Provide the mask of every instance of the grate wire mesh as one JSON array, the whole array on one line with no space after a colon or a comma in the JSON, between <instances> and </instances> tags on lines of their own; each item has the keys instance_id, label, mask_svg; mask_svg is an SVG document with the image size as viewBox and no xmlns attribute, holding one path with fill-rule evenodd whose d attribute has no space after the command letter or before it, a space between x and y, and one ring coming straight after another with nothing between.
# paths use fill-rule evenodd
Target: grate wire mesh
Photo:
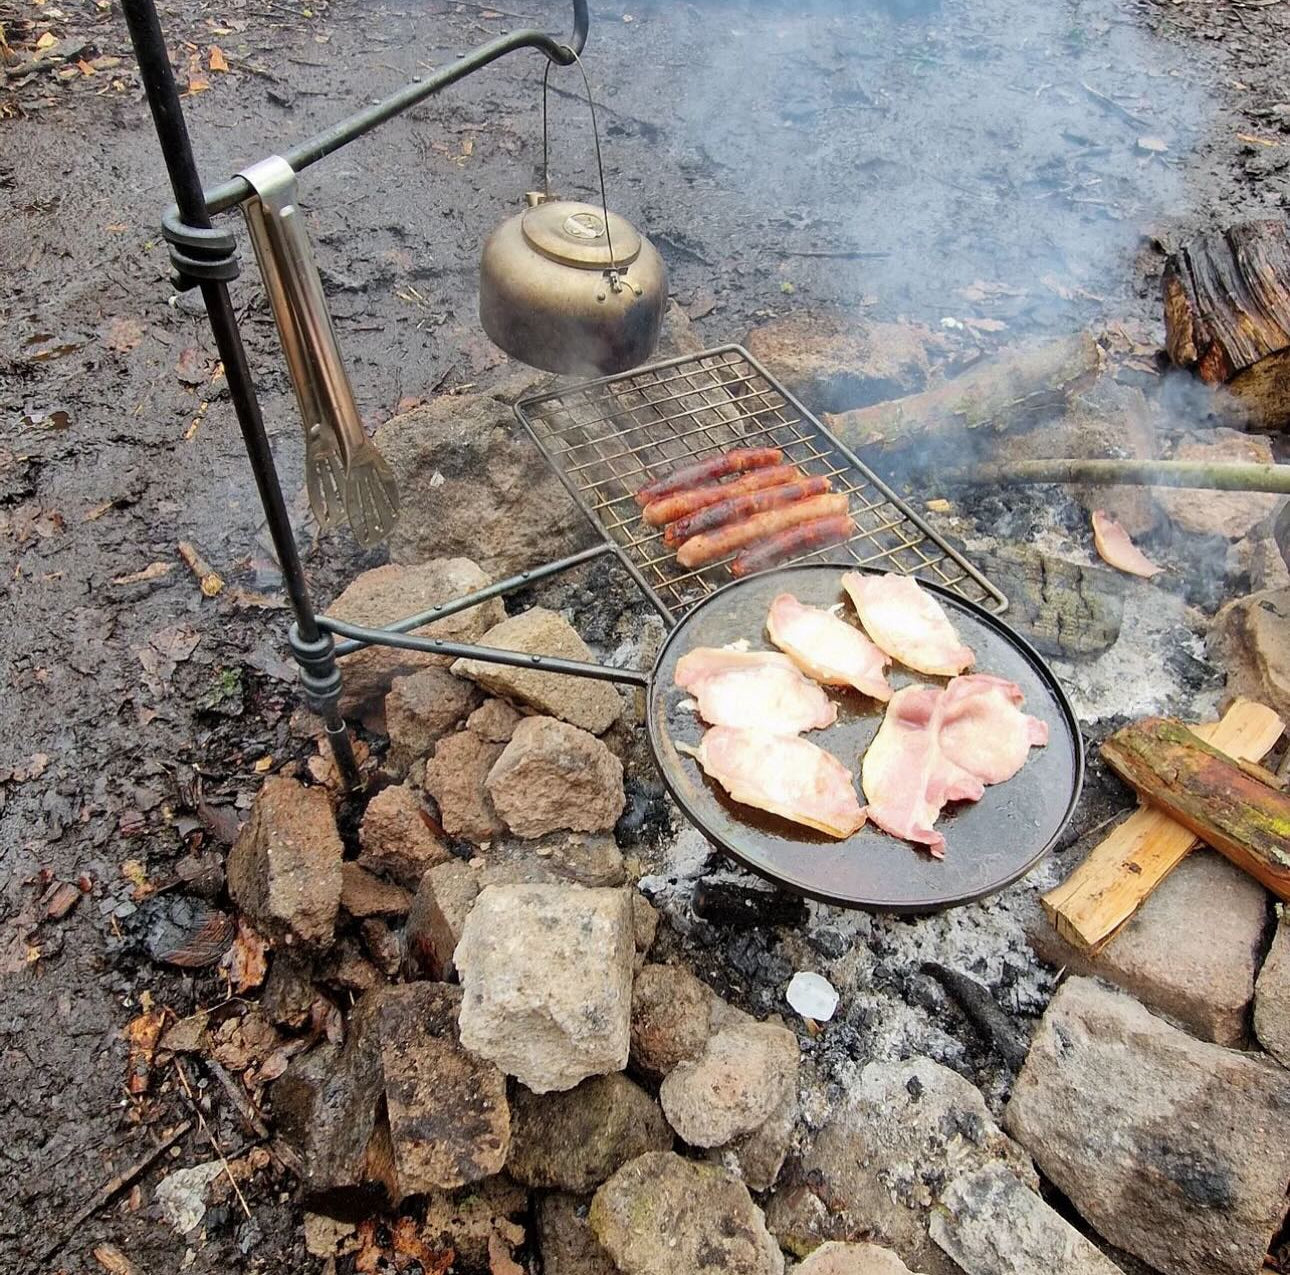
<instances>
[{"instance_id":1,"label":"grate wire mesh","mask_svg":"<svg viewBox=\"0 0 1290 1275\"><path fill-rule=\"evenodd\" d=\"M807 475L830 477L834 491L846 493L857 532L847 542L806 553L792 562L839 561L922 576L998 613L1007 607L1006 597L918 517L741 347L730 345L538 395L516 404L517 415L582 511L611 543L662 611L676 619L704 597L731 580L730 558L691 571L680 566L662 538L662 529L644 524L633 494L648 481L678 466L733 446L776 446Z\"/></svg>"}]
</instances>

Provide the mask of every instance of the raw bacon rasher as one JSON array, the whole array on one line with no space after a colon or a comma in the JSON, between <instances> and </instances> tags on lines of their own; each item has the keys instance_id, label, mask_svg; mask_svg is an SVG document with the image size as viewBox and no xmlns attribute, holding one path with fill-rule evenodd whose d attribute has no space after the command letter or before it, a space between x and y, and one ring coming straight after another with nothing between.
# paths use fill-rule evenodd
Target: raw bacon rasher
<instances>
[{"instance_id":1,"label":"raw bacon rasher","mask_svg":"<svg viewBox=\"0 0 1290 1275\"><path fill-rule=\"evenodd\" d=\"M675 683L695 697L701 718L712 726L759 727L768 732L790 735L831 725L836 719L837 707L819 685L805 677L789 657L775 652L747 652L698 647L679 659L674 676Z\"/></svg>"},{"instance_id":2,"label":"raw bacon rasher","mask_svg":"<svg viewBox=\"0 0 1290 1275\"><path fill-rule=\"evenodd\" d=\"M1016 684L988 675L971 675L952 679L945 688L909 686L893 695L880 730L865 754L862 766L862 784L871 820L893 836L925 845L935 857L943 857L946 838L932 826L946 803L957 800L979 801L986 785L1001 783L1015 775L1025 762L1030 748L1048 743L1048 724L1019 710L1024 696Z\"/></svg>"},{"instance_id":3,"label":"raw bacon rasher","mask_svg":"<svg viewBox=\"0 0 1290 1275\"><path fill-rule=\"evenodd\" d=\"M913 577L892 573L873 575L850 572L842 576L842 584L852 601L867 634L879 648L908 668L931 675L952 676L963 672L975 662L974 652L962 643L940 604Z\"/></svg>"},{"instance_id":4,"label":"raw bacon rasher","mask_svg":"<svg viewBox=\"0 0 1290 1275\"><path fill-rule=\"evenodd\" d=\"M773 643L792 658L806 675L825 685L849 686L882 702L890 699L893 692L883 673L890 659L852 625L828 611L805 605L789 593L782 593L773 600L768 613L767 632Z\"/></svg>"}]
</instances>

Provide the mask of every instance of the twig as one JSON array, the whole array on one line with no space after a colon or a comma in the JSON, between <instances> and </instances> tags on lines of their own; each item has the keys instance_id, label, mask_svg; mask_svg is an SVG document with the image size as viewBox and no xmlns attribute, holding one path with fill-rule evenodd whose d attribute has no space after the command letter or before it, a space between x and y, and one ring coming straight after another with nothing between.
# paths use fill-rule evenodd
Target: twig
<instances>
[{"instance_id":1,"label":"twig","mask_svg":"<svg viewBox=\"0 0 1290 1275\"><path fill-rule=\"evenodd\" d=\"M120 1192L129 1186L185 1135L189 1132L193 1124L193 1120L185 1120L167 1137L128 1168L112 1177L72 1218L58 1238L39 1255L39 1262L43 1265L63 1248L82 1224L107 1204Z\"/></svg>"},{"instance_id":2,"label":"twig","mask_svg":"<svg viewBox=\"0 0 1290 1275\"><path fill-rule=\"evenodd\" d=\"M232 1172L228 1161L215 1135L209 1127L193 1093L185 1071L179 1059L175 1058L174 1063L175 1069L183 1089L193 1107L202 1130L215 1153L248 1219L252 1217L251 1210Z\"/></svg>"},{"instance_id":3,"label":"twig","mask_svg":"<svg viewBox=\"0 0 1290 1275\"><path fill-rule=\"evenodd\" d=\"M219 1062L212 1058L204 1058L203 1063L222 1087L248 1129L268 1144L268 1149L287 1170L303 1179L304 1171L299 1156L279 1139L274 1137L262 1114L242 1088L240 1084Z\"/></svg>"},{"instance_id":4,"label":"twig","mask_svg":"<svg viewBox=\"0 0 1290 1275\"><path fill-rule=\"evenodd\" d=\"M946 991L981 1035L992 1044L1013 1068L1019 1068L1026 1058L1029 1046L1015 1026L994 999L987 987L962 972L932 961L922 963L921 970L932 976Z\"/></svg>"},{"instance_id":5,"label":"twig","mask_svg":"<svg viewBox=\"0 0 1290 1275\"><path fill-rule=\"evenodd\" d=\"M1104 107L1128 122L1140 127L1149 127L1149 122L1129 111L1113 99L1097 91L1084 81L1079 81L1080 87L1094 100Z\"/></svg>"},{"instance_id":6,"label":"twig","mask_svg":"<svg viewBox=\"0 0 1290 1275\"><path fill-rule=\"evenodd\" d=\"M803 250L775 249L776 255L783 257L840 259L885 259L892 255L889 250L851 250L847 249L831 250Z\"/></svg>"},{"instance_id":7,"label":"twig","mask_svg":"<svg viewBox=\"0 0 1290 1275\"><path fill-rule=\"evenodd\" d=\"M1070 483L1082 483L1101 486L1162 486L1199 489L1290 494L1290 465L1267 464L1211 463L1195 461L1160 460L1054 458L980 465L942 475L943 481L976 485Z\"/></svg>"}]
</instances>

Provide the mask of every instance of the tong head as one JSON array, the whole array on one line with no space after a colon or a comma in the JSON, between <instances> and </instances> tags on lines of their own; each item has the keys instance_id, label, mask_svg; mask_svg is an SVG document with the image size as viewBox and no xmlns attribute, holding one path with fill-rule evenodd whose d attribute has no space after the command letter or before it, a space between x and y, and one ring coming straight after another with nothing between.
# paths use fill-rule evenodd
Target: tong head
<instances>
[{"instance_id":1,"label":"tong head","mask_svg":"<svg viewBox=\"0 0 1290 1275\"><path fill-rule=\"evenodd\" d=\"M363 548L373 547L389 536L398 520L400 512L398 486L390 467L374 444L367 439L351 454L345 480L345 504L353 534Z\"/></svg>"},{"instance_id":2,"label":"tong head","mask_svg":"<svg viewBox=\"0 0 1290 1275\"><path fill-rule=\"evenodd\" d=\"M320 529L327 530L339 525L346 517L346 472L333 431L324 422L318 421L305 428L306 451L305 464L306 483L311 510Z\"/></svg>"}]
</instances>

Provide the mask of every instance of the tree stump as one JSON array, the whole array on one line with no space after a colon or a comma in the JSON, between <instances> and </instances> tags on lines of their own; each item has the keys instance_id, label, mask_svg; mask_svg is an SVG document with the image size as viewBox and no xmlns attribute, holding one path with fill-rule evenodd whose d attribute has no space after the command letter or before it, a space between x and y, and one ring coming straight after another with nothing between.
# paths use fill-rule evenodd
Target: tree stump
<instances>
[{"instance_id":1,"label":"tree stump","mask_svg":"<svg viewBox=\"0 0 1290 1275\"><path fill-rule=\"evenodd\" d=\"M1223 386L1239 399L1252 427L1268 430L1285 430L1290 424L1290 236L1281 220L1241 223L1221 233L1201 238L1168 257L1163 282L1167 350L1174 364L1194 371L1205 384Z\"/></svg>"}]
</instances>

